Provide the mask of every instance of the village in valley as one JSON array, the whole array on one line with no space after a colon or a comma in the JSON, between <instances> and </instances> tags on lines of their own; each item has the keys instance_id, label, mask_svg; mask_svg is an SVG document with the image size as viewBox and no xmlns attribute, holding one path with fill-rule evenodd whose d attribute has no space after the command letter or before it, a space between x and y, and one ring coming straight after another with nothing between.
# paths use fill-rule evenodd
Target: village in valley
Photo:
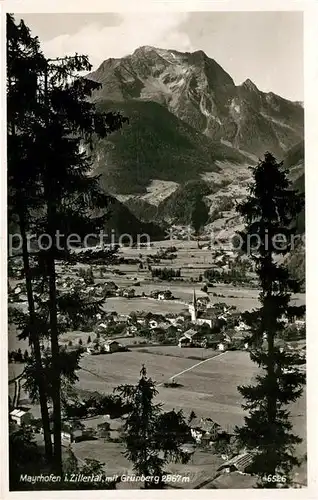
<instances>
[{"instance_id":1,"label":"village in valley","mask_svg":"<svg viewBox=\"0 0 318 500\"><path fill-rule=\"evenodd\" d=\"M107 463L107 474L128 474L132 468L122 453L121 437L125 408L121 407L112 390L121 383L136 383L142 365L146 365L148 374L156 383L158 390L157 398L167 410L181 409L189 420L191 439L185 447L192 459L187 465L171 464L172 473L187 478L178 487L250 487L256 480L246 472L251 461L251 454L237 447L233 430L244 421L240 397L237 391L237 385L251 381L258 373L249 360L249 328L244 320L244 312L258 306L258 292L253 271L241 262L232 250L212 250L207 242L175 241L153 242L149 248L116 247L112 252L111 263L106 265L93 253L88 263L62 263L57 266L57 286L61 294L78 290L88 298L101 301L101 310L92 319L79 321L77 330L61 333L60 344L67 351L80 349L82 353L77 382L64 390L62 443L65 450L70 446L78 459L87 457ZM16 341L16 332L11 331L9 343L10 396L12 405L11 418L18 426L23 422L31 423L40 444L43 440L39 407L31 404L23 387L23 366L29 355L27 342ZM300 353L305 365L305 319L288 319L284 337L276 340L281 350ZM23 280L19 279L19 266L16 258L10 272L9 302L23 308L26 304L26 291ZM302 428L304 416L303 402L301 400L294 412L294 423L298 429ZM295 304L304 303L303 293L292 298ZM49 342L44 339L41 346L42 351L50 350ZM128 487L125 482L120 487Z\"/></svg>"}]
</instances>

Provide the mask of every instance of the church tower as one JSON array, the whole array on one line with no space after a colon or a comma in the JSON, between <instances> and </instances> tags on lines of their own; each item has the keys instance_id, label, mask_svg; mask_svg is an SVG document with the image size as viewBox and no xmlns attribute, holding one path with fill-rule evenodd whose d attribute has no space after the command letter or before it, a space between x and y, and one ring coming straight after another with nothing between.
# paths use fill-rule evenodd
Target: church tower
<instances>
[{"instance_id":1,"label":"church tower","mask_svg":"<svg viewBox=\"0 0 318 500\"><path fill-rule=\"evenodd\" d=\"M189 312L191 316L191 321L194 323L198 322L197 321L197 306L195 290L193 292L193 299L192 304L189 305Z\"/></svg>"}]
</instances>

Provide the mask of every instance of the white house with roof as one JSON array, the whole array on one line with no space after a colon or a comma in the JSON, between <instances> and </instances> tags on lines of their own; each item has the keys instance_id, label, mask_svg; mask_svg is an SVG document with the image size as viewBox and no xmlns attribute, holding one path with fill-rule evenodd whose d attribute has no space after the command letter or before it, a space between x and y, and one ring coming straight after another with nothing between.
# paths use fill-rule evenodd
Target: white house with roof
<instances>
[{"instance_id":1,"label":"white house with roof","mask_svg":"<svg viewBox=\"0 0 318 500\"><path fill-rule=\"evenodd\" d=\"M119 351L121 346L121 344L115 340L108 340L104 345L105 351L110 353Z\"/></svg>"},{"instance_id":2,"label":"white house with roof","mask_svg":"<svg viewBox=\"0 0 318 500\"><path fill-rule=\"evenodd\" d=\"M183 316L179 315L180 316L174 317L166 316L166 318L170 323L171 325L176 326L180 326L181 323L184 323L185 319Z\"/></svg>"},{"instance_id":3,"label":"white house with roof","mask_svg":"<svg viewBox=\"0 0 318 500\"><path fill-rule=\"evenodd\" d=\"M241 321L240 322L236 327L235 325L234 330L238 332L246 331L250 330L250 328L245 322Z\"/></svg>"},{"instance_id":4,"label":"white house with roof","mask_svg":"<svg viewBox=\"0 0 318 500\"><path fill-rule=\"evenodd\" d=\"M132 324L133 325L127 325L126 330L126 335L133 335L137 333L138 332L138 328L137 326Z\"/></svg>"},{"instance_id":5,"label":"white house with roof","mask_svg":"<svg viewBox=\"0 0 318 500\"><path fill-rule=\"evenodd\" d=\"M189 329L179 338L178 345L180 347L186 347L191 345L195 342L197 335L198 337L198 333L197 331L193 329Z\"/></svg>"},{"instance_id":6,"label":"white house with roof","mask_svg":"<svg viewBox=\"0 0 318 500\"><path fill-rule=\"evenodd\" d=\"M83 432L85 427L83 424L79 423L73 424L75 423L64 422L66 423L62 423L61 435L62 445L69 444L77 441L83 437Z\"/></svg>"},{"instance_id":7,"label":"white house with roof","mask_svg":"<svg viewBox=\"0 0 318 500\"><path fill-rule=\"evenodd\" d=\"M294 323L298 330L305 327L306 321L305 323L305 319L296 319Z\"/></svg>"},{"instance_id":8,"label":"white house with roof","mask_svg":"<svg viewBox=\"0 0 318 500\"><path fill-rule=\"evenodd\" d=\"M137 323L141 325L145 325L146 321L146 319L144 318L138 318L137 321Z\"/></svg>"},{"instance_id":9,"label":"white house with roof","mask_svg":"<svg viewBox=\"0 0 318 500\"><path fill-rule=\"evenodd\" d=\"M250 452L244 452L223 463L217 470L217 472L224 472L228 473L232 472L237 471L241 473L245 473L246 469L252 464L254 454Z\"/></svg>"},{"instance_id":10,"label":"white house with roof","mask_svg":"<svg viewBox=\"0 0 318 500\"><path fill-rule=\"evenodd\" d=\"M17 408L16 408L10 412L10 416L11 420L15 422L16 424L20 426L24 424L26 425L30 424L31 421L33 417L29 410L24 410Z\"/></svg>"},{"instance_id":11,"label":"white house with roof","mask_svg":"<svg viewBox=\"0 0 318 500\"><path fill-rule=\"evenodd\" d=\"M160 292L159 291L157 298L159 300L167 300L171 299L172 295L171 291L169 290L165 290Z\"/></svg>"},{"instance_id":12,"label":"white house with roof","mask_svg":"<svg viewBox=\"0 0 318 500\"><path fill-rule=\"evenodd\" d=\"M190 427L192 436L195 440L198 445L204 442L209 443L215 441L222 430L220 425L215 422L209 418L199 418L197 417L191 421Z\"/></svg>"},{"instance_id":13,"label":"white house with roof","mask_svg":"<svg viewBox=\"0 0 318 500\"><path fill-rule=\"evenodd\" d=\"M222 342L220 342L219 344L218 342L217 349L221 351L225 351L226 347L226 344Z\"/></svg>"},{"instance_id":14,"label":"white house with roof","mask_svg":"<svg viewBox=\"0 0 318 500\"><path fill-rule=\"evenodd\" d=\"M92 346L94 347L88 347L87 346L86 351L88 354L95 355L100 354L101 349L100 346L99 346L95 344L95 345Z\"/></svg>"},{"instance_id":15,"label":"white house with roof","mask_svg":"<svg viewBox=\"0 0 318 500\"><path fill-rule=\"evenodd\" d=\"M152 330L153 329L158 327L158 321L157 321L153 319L152 318L149 322L149 326Z\"/></svg>"}]
</instances>

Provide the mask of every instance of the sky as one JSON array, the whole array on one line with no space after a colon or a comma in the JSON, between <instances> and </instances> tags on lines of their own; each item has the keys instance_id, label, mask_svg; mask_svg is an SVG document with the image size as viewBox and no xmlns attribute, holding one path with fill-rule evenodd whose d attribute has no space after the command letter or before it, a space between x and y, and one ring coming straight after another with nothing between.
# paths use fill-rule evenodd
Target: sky
<instances>
[{"instance_id":1,"label":"sky","mask_svg":"<svg viewBox=\"0 0 318 500\"><path fill-rule=\"evenodd\" d=\"M33 35L38 35L45 56L54 57L77 53L88 55L95 70L106 58L118 58L130 54L137 48L144 45L183 51L203 50L208 56L216 60L231 76L236 84L240 84L249 77L260 90L267 92L271 91L288 99L304 101L303 62L303 20L301 12L276 12L182 12L128 13L72 14L21 14L15 16L18 21L21 16L31 30Z\"/></svg>"}]
</instances>

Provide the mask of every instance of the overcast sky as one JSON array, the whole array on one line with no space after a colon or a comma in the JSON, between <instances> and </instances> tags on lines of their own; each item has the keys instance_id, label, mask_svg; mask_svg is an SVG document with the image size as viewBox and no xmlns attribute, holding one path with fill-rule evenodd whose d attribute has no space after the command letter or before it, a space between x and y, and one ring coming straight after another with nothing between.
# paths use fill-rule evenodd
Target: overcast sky
<instances>
[{"instance_id":1,"label":"overcast sky","mask_svg":"<svg viewBox=\"0 0 318 500\"><path fill-rule=\"evenodd\" d=\"M215 12L185 13L171 12L141 13L61 14L21 14L15 18L22 17L35 35L39 37L45 54L50 57L78 53L88 55L95 69L104 60L111 57L121 57L131 53L138 47L144 45L152 45L157 47L185 51L204 50L208 56L216 60L232 77L237 85L249 77L262 91L272 91L288 99L303 101L303 21L301 12L279 12Z\"/></svg>"}]
</instances>

